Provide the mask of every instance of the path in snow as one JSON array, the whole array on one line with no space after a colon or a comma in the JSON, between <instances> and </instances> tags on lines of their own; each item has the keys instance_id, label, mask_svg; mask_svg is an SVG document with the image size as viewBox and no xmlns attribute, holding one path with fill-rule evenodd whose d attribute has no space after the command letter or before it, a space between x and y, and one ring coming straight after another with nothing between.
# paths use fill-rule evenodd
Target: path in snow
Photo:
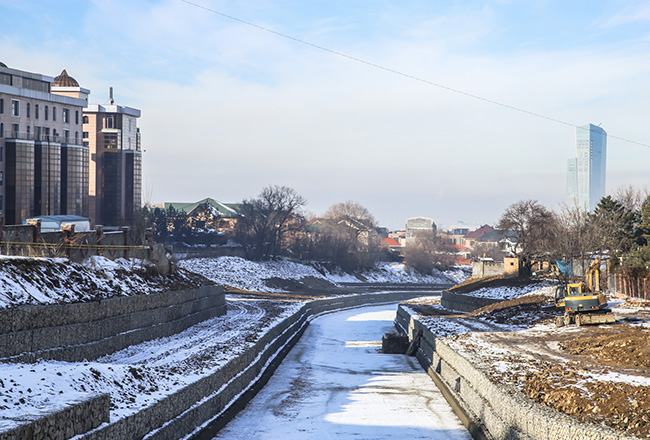
<instances>
[{"instance_id":1,"label":"path in snow","mask_svg":"<svg viewBox=\"0 0 650 440\"><path fill-rule=\"evenodd\" d=\"M472 439L432 381L422 370L415 359L404 355L380 354L382 334L392 330L397 304L387 306L373 306L326 315L314 320L267 384L242 412L219 432L215 439L249 439L253 438L276 439L403 439Z\"/></svg>"}]
</instances>

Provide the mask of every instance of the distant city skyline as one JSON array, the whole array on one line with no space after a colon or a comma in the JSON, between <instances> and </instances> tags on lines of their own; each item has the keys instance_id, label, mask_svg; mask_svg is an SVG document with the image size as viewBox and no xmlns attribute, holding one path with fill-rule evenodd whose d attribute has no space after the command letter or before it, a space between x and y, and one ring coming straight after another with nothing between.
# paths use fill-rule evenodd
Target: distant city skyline
<instances>
[{"instance_id":1,"label":"distant city skyline","mask_svg":"<svg viewBox=\"0 0 650 440\"><path fill-rule=\"evenodd\" d=\"M403 230L406 218L429 217L442 229L458 224L494 224L507 206L521 199L534 199L554 210L566 201L566 168L564 159L573 156L575 127L588 121L608 129L607 194L625 185L644 186L649 181L650 148L615 139L619 137L650 145L644 117L650 97L647 80L650 69L650 3L642 1L504 2L495 0L378 2L337 0L254 2L238 0L194 0L197 4L340 53L460 91L570 123L566 125L517 112L327 52L190 5L179 0L28 2L0 0L0 60L10 67L55 76L64 69L90 91L90 103L107 104L109 85L114 87L116 100L142 110L143 202L155 203L213 198L223 202L237 202L257 195L262 187L272 184L290 186L309 201L306 210L318 215L335 203L351 200L366 206L383 226Z\"/></svg>"},{"instance_id":2,"label":"distant city skyline","mask_svg":"<svg viewBox=\"0 0 650 440\"><path fill-rule=\"evenodd\" d=\"M567 173L567 193L569 204L576 203L583 208L593 211L597 204L606 194L606 170L607 148L607 134L605 130L593 124L586 125L576 128L576 157L568 160Z\"/></svg>"}]
</instances>

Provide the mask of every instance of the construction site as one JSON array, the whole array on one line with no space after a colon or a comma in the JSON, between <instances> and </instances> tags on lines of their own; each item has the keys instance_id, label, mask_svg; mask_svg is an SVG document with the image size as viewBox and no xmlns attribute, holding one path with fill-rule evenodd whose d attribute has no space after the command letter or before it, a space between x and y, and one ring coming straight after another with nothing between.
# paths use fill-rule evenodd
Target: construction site
<instances>
[{"instance_id":1,"label":"construction site","mask_svg":"<svg viewBox=\"0 0 650 440\"><path fill-rule=\"evenodd\" d=\"M407 332L421 364L448 389L448 400L453 400L467 419L466 425L475 438L650 438L650 306L647 300L607 297L601 292L590 292L589 284L595 282L587 276L579 294L581 307L594 297L605 298L605 309L574 313L568 309L570 296L558 297L558 291L569 290L572 284L545 285L542 280L494 277L471 279L443 293L441 298L415 299L401 304L395 324L401 330ZM490 304L462 314L445 307L445 303L464 304L470 309L487 292L499 293L514 288L523 295L501 301L493 297ZM590 313L602 322L585 324Z\"/></svg>"}]
</instances>

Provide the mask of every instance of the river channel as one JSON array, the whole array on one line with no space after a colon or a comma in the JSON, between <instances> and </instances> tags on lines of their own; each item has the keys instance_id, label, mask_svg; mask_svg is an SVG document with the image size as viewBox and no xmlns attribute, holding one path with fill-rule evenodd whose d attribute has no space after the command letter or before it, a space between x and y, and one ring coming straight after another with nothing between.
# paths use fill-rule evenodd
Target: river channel
<instances>
[{"instance_id":1,"label":"river channel","mask_svg":"<svg viewBox=\"0 0 650 440\"><path fill-rule=\"evenodd\" d=\"M392 330L397 304L360 308L324 315L313 320L300 340L292 349L266 385L233 420L222 429L214 439L404 439L472 439L430 378L426 375L413 357L380 353L382 334Z\"/></svg>"}]
</instances>

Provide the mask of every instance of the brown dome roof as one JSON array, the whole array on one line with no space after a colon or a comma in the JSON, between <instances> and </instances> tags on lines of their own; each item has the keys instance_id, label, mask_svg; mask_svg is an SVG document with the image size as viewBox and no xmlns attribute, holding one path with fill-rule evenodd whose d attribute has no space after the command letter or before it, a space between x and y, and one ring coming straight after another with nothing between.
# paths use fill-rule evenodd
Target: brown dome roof
<instances>
[{"instance_id":1,"label":"brown dome roof","mask_svg":"<svg viewBox=\"0 0 650 440\"><path fill-rule=\"evenodd\" d=\"M54 78L52 86L67 87L79 87L79 83L72 77L68 75L65 68L60 75Z\"/></svg>"}]
</instances>

